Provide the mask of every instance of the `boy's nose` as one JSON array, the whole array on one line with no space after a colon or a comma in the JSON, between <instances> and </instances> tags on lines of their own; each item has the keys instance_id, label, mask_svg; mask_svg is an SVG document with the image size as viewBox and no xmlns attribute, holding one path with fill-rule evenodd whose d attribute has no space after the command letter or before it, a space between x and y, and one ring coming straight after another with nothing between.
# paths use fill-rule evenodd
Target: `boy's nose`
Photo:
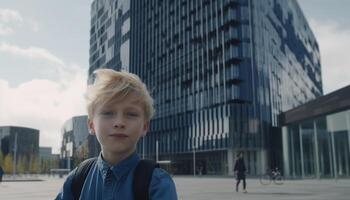
<instances>
[{"instance_id":1,"label":"boy's nose","mask_svg":"<svg viewBox=\"0 0 350 200\"><path fill-rule=\"evenodd\" d=\"M125 127L124 120L123 121L122 117L117 117L114 122L114 127L117 128L124 128Z\"/></svg>"},{"instance_id":2,"label":"boy's nose","mask_svg":"<svg viewBox=\"0 0 350 200\"><path fill-rule=\"evenodd\" d=\"M117 128L121 128L125 126L121 124L120 124L115 124L114 127Z\"/></svg>"}]
</instances>

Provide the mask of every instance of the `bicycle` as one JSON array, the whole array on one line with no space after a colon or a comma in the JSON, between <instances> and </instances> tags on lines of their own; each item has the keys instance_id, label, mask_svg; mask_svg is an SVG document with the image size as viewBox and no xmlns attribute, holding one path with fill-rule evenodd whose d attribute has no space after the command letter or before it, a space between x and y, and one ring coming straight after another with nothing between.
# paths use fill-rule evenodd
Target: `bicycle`
<instances>
[{"instance_id":1,"label":"bicycle","mask_svg":"<svg viewBox=\"0 0 350 200\"><path fill-rule=\"evenodd\" d=\"M260 177L260 183L263 185L267 185L271 184L272 180L276 185L282 185L284 182L284 178L281 174L281 173L278 168L274 168L276 169L268 170L264 175L263 173Z\"/></svg>"}]
</instances>

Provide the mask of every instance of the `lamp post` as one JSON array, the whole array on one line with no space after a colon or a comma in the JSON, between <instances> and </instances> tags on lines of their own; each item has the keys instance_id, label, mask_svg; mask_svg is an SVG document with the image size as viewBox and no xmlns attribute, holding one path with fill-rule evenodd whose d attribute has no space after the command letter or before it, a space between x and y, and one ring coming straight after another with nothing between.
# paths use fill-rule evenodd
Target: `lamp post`
<instances>
[{"instance_id":1,"label":"lamp post","mask_svg":"<svg viewBox=\"0 0 350 200\"><path fill-rule=\"evenodd\" d=\"M157 139L156 144L156 161L158 164L159 158L158 160L159 150L159 144Z\"/></svg>"},{"instance_id":2,"label":"lamp post","mask_svg":"<svg viewBox=\"0 0 350 200\"><path fill-rule=\"evenodd\" d=\"M14 162L13 169L13 177L16 173L16 168L17 162L16 164L17 157L16 159L17 155L17 132L15 132L15 136L14 147L14 153L13 164Z\"/></svg>"},{"instance_id":3,"label":"lamp post","mask_svg":"<svg viewBox=\"0 0 350 200\"><path fill-rule=\"evenodd\" d=\"M193 175L196 176L196 158L195 155L196 157L196 152L195 151L196 147L194 143L193 143L192 147L193 157Z\"/></svg>"}]
</instances>

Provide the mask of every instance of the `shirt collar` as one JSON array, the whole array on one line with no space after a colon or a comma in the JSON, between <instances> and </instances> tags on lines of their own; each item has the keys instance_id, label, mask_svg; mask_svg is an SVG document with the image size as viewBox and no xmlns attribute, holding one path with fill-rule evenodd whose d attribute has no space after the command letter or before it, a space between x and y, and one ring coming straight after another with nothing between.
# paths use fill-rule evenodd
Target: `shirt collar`
<instances>
[{"instance_id":1,"label":"shirt collar","mask_svg":"<svg viewBox=\"0 0 350 200\"><path fill-rule=\"evenodd\" d=\"M107 162L103 160L102 154L101 152L97 160L97 166L99 170L102 174L106 174L108 170L111 170L113 173L115 177L119 178L126 174L132 169L136 166L140 159L137 153L135 152L125 159L121 161L117 164L115 165L111 165L107 163Z\"/></svg>"}]
</instances>

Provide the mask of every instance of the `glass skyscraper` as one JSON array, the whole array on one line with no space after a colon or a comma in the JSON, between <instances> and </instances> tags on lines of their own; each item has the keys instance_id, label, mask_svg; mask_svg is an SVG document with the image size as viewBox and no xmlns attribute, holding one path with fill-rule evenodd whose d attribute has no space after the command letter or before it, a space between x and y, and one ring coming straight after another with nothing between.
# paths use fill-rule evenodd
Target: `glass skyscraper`
<instances>
[{"instance_id":1,"label":"glass skyscraper","mask_svg":"<svg viewBox=\"0 0 350 200\"><path fill-rule=\"evenodd\" d=\"M161 160L170 160L173 173L188 174L198 173L205 174L232 174L236 152L243 151L249 173L253 175L261 173L268 168L282 165L282 144L278 118L278 114L322 95L320 56L317 42L296 0L118 0L94 0L91 6L90 55L89 75L99 67L130 71L137 74L145 81L155 100L156 113L151 123L150 130L146 138L139 143L138 150L143 157Z\"/></svg>"}]
</instances>

